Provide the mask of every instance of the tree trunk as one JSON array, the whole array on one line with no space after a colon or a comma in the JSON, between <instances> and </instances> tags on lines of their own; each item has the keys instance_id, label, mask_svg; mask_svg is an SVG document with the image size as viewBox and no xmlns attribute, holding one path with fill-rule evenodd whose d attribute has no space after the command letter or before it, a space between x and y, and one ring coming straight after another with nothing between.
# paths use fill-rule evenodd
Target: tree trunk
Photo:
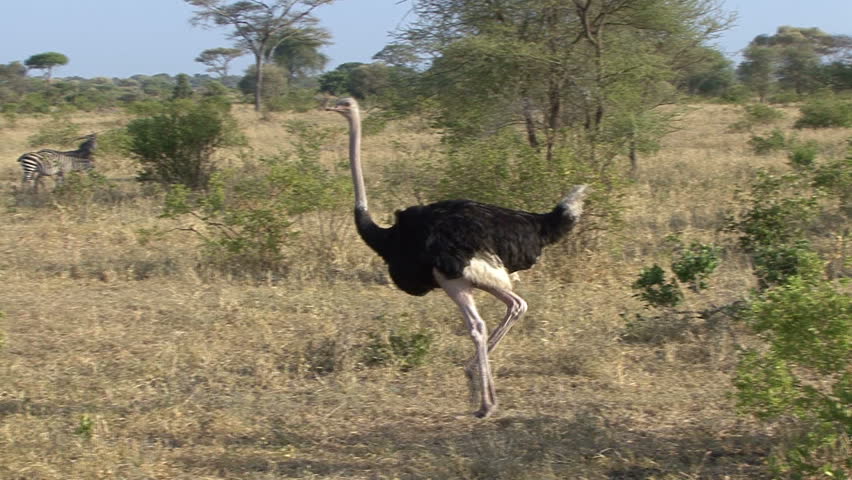
<instances>
[{"instance_id":1,"label":"tree trunk","mask_svg":"<svg viewBox=\"0 0 852 480\"><path fill-rule=\"evenodd\" d=\"M537 134L532 108L532 103L529 98L525 96L522 100L522 111L529 145L538 151L540 150L540 145Z\"/></svg>"},{"instance_id":2,"label":"tree trunk","mask_svg":"<svg viewBox=\"0 0 852 480\"><path fill-rule=\"evenodd\" d=\"M633 132L629 141L629 148L630 170L630 174L631 178L636 179L639 173L639 163L637 147L637 142L635 136L635 132Z\"/></svg>"},{"instance_id":3,"label":"tree trunk","mask_svg":"<svg viewBox=\"0 0 852 480\"><path fill-rule=\"evenodd\" d=\"M262 108L262 89L263 83L262 58L259 53L255 53L255 66L256 72L255 95L255 111L260 112Z\"/></svg>"}]
</instances>

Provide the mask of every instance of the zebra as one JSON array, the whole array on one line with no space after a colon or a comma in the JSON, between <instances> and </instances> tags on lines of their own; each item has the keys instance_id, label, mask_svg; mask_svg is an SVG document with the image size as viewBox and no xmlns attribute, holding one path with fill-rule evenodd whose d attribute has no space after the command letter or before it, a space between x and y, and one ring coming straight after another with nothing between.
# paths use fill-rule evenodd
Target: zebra
<instances>
[{"instance_id":1,"label":"zebra","mask_svg":"<svg viewBox=\"0 0 852 480\"><path fill-rule=\"evenodd\" d=\"M65 174L74 171L87 171L94 168L94 162L93 155L97 145L97 133L78 138L86 140L75 151L60 151L49 149L43 149L36 152L29 152L24 154L16 160L21 164L23 172L22 184L32 181L34 191L38 191L38 186L44 176L55 176L57 186L62 184Z\"/></svg>"}]
</instances>

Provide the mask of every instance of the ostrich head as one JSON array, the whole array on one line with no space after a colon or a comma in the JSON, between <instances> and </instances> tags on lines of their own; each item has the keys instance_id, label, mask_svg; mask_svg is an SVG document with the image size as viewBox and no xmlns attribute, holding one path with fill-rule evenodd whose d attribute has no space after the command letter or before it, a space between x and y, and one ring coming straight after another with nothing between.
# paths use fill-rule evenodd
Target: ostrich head
<instances>
[{"instance_id":1,"label":"ostrich head","mask_svg":"<svg viewBox=\"0 0 852 480\"><path fill-rule=\"evenodd\" d=\"M338 100L334 106L326 108L327 111L334 111L339 113L347 118L352 118L353 114L359 113L359 107L357 101L353 98L347 97Z\"/></svg>"}]
</instances>

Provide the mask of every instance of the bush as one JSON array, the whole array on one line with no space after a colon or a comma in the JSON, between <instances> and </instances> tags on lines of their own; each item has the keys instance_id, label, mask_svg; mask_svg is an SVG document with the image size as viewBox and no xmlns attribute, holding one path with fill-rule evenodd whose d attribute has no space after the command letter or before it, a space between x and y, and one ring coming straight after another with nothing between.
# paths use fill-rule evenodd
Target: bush
<instances>
[{"instance_id":1,"label":"bush","mask_svg":"<svg viewBox=\"0 0 852 480\"><path fill-rule=\"evenodd\" d=\"M735 383L739 408L762 419L792 417L802 428L801 433L795 435L792 444L778 453L774 462L778 473L791 475L794 479L812 475L843 479L852 472L852 452L849 444L852 433L852 298L828 282L791 276L784 284L769 290L756 299L744 313L745 322L768 342L766 351L750 350L745 353L737 371Z\"/></svg>"},{"instance_id":2,"label":"bush","mask_svg":"<svg viewBox=\"0 0 852 480\"><path fill-rule=\"evenodd\" d=\"M249 163L241 168L220 171L212 176L207 191L193 194L185 185L174 185L167 194L164 218L188 218L195 221L182 229L194 232L202 239L206 260L213 266L229 272L248 274L263 274L268 272L287 273L284 250L291 238L297 234L291 228L295 219L302 214L327 209L337 209L344 200L348 201L350 184L348 176L330 171L319 164L319 149L332 131L305 124L289 124L288 129L295 138L296 158L286 155L264 158L257 164Z\"/></svg>"},{"instance_id":3,"label":"bush","mask_svg":"<svg viewBox=\"0 0 852 480\"><path fill-rule=\"evenodd\" d=\"M66 145L78 139L81 135L79 126L73 123L67 115L59 114L52 114L51 121L42 125L36 133L27 138L27 143L29 147L42 147L46 145Z\"/></svg>"},{"instance_id":4,"label":"bush","mask_svg":"<svg viewBox=\"0 0 852 480\"><path fill-rule=\"evenodd\" d=\"M775 151L783 150L787 144L787 141L783 133L780 129L773 129L769 135L765 137L757 135L753 135L748 142L757 156L758 155L766 155Z\"/></svg>"},{"instance_id":5,"label":"bush","mask_svg":"<svg viewBox=\"0 0 852 480\"><path fill-rule=\"evenodd\" d=\"M382 335L374 333L370 334L370 342L365 346L364 363L368 366L378 366L395 365L403 372L424 364L433 343L433 334L423 331L411 332L392 332L385 339Z\"/></svg>"},{"instance_id":6,"label":"bush","mask_svg":"<svg viewBox=\"0 0 852 480\"><path fill-rule=\"evenodd\" d=\"M852 471L850 436L852 432L852 298L845 289L824 279L824 261L811 246L811 236L832 234L831 225L822 224L818 230L812 227L833 208L826 199L847 198L852 162L832 161L825 164L802 165L796 172L779 176L761 172L751 188L750 204L729 227L740 234L740 245L752 256L756 274L762 287L741 314L746 323L767 342L764 348L747 350L743 355L734 379L739 408L762 419L783 418L794 421L791 441L777 452L772 462L777 475L794 478L847 478ZM848 228L848 220L835 225L841 232Z\"/></svg>"},{"instance_id":7,"label":"bush","mask_svg":"<svg viewBox=\"0 0 852 480\"><path fill-rule=\"evenodd\" d=\"M691 291L698 292L707 287L707 279L715 270L719 264L720 249L712 244L703 244L699 242L693 242L686 248L681 244L679 239L674 239L676 255L670 266L676 277L666 281L665 271L657 264L643 269L640 273L639 278L633 283L632 288L640 292L635 295L641 299L650 307L675 307L683 301L684 295L680 287L681 283L689 284Z\"/></svg>"},{"instance_id":8,"label":"bush","mask_svg":"<svg viewBox=\"0 0 852 480\"><path fill-rule=\"evenodd\" d=\"M659 265L655 264L651 267L645 268L641 271L637 280L633 283L632 288L640 291L636 296L641 299L650 307L673 307L679 305L683 300L683 294L674 278L667 282L665 272Z\"/></svg>"},{"instance_id":9,"label":"bush","mask_svg":"<svg viewBox=\"0 0 852 480\"><path fill-rule=\"evenodd\" d=\"M739 195L748 206L736 217L728 220L727 230L738 233L740 246L748 253L754 253L758 248L792 243L803 238L806 227L816 218L819 207L819 194L813 190L810 179L798 173L793 173L782 175L774 175L766 171L759 171L749 193Z\"/></svg>"},{"instance_id":10,"label":"bush","mask_svg":"<svg viewBox=\"0 0 852 480\"><path fill-rule=\"evenodd\" d=\"M793 167L798 169L811 168L815 165L817 156L819 152L819 144L814 141L809 141L802 143L795 143L789 148L788 157L790 163Z\"/></svg>"},{"instance_id":11,"label":"bush","mask_svg":"<svg viewBox=\"0 0 852 480\"><path fill-rule=\"evenodd\" d=\"M720 249L712 244L704 244L697 242L693 242L689 248L683 249L679 252L678 257L672 262L672 270L680 282L690 284L691 289L696 292L701 290L707 288L707 279L715 270L718 266L720 261Z\"/></svg>"},{"instance_id":12,"label":"bush","mask_svg":"<svg viewBox=\"0 0 852 480\"><path fill-rule=\"evenodd\" d=\"M521 136L514 132L505 131L493 136L453 145L447 153L445 162L439 167L440 177L429 201L451 198L465 198L487 203L534 212L550 211L574 184L587 184L591 186L586 206L585 228L603 229L620 221L623 205L621 201L623 188L626 184L625 176L613 167L596 167L583 160L568 147L563 147L554 152L549 161L544 153L529 146Z\"/></svg>"},{"instance_id":13,"label":"bush","mask_svg":"<svg viewBox=\"0 0 852 480\"><path fill-rule=\"evenodd\" d=\"M136 107L137 111L152 112L152 117L135 119L127 127L130 151L140 162L143 168L138 176L139 180L152 180L167 184L182 184L193 190L205 188L213 171L212 154L219 148L243 144L244 140L238 131L236 121L229 113L230 105L215 97L197 102L185 99L159 103L151 103Z\"/></svg>"},{"instance_id":14,"label":"bush","mask_svg":"<svg viewBox=\"0 0 852 480\"><path fill-rule=\"evenodd\" d=\"M786 283L788 279L793 277L814 278L820 278L824 272L824 263L806 240L799 240L790 244L764 245L757 247L753 253L754 271L762 288Z\"/></svg>"},{"instance_id":15,"label":"bush","mask_svg":"<svg viewBox=\"0 0 852 480\"><path fill-rule=\"evenodd\" d=\"M845 128L852 127L852 101L846 101L838 99L832 96L828 96L810 100L800 108L801 116L794 124L794 128L822 128L841 127Z\"/></svg>"},{"instance_id":16,"label":"bush","mask_svg":"<svg viewBox=\"0 0 852 480\"><path fill-rule=\"evenodd\" d=\"M52 191L56 204L65 207L71 207L86 210L94 203L99 200L108 200L115 196L115 185L104 176L96 171L90 171L86 173L75 171L65 175L63 183Z\"/></svg>"},{"instance_id":17,"label":"bush","mask_svg":"<svg viewBox=\"0 0 852 480\"><path fill-rule=\"evenodd\" d=\"M763 125L769 125L784 118L783 112L765 104L758 103L758 104L743 105L743 119L731 125L730 128L735 131L750 131L753 127Z\"/></svg>"}]
</instances>

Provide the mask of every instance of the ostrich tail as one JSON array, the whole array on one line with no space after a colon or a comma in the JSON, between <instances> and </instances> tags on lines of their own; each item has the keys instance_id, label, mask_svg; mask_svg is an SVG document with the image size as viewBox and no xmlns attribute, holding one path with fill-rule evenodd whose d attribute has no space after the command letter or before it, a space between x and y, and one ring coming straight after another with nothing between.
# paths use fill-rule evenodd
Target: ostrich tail
<instances>
[{"instance_id":1,"label":"ostrich tail","mask_svg":"<svg viewBox=\"0 0 852 480\"><path fill-rule=\"evenodd\" d=\"M556 207L564 209L565 214L572 217L572 221L576 222L582 214L583 210L583 203L586 195L587 185L575 185L572 189L559 203Z\"/></svg>"},{"instance_id":2,"label":"ostrich tail","mask_svg":"<svg viewBox=\"0 0 852 480\"><path fill-rule=\"evenodd\" d=\"M573 229L579 220L583 210L583 202L588 185L577 185L561 200L558 203L552 211L542 216L543 223L543 227L542 231L544 240L544 244L549 244L557 241Z\"/></svg>"}]
</instances>

